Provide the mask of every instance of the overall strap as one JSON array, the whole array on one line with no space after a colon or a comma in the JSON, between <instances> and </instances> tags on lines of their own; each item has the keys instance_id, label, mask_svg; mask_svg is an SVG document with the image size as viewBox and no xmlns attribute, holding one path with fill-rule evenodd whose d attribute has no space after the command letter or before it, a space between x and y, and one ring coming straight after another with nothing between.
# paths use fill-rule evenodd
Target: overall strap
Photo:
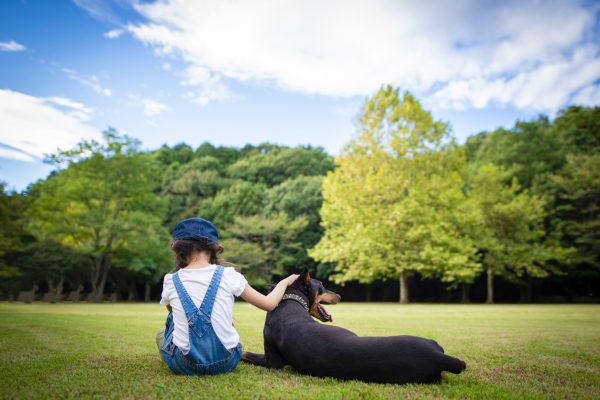
<instances>
[{"instance_id":1,"label":"overall strap","mask_svg":"<svg viewBox=\"0 0 600 400\"><path fill-rule=\"evenodd\" d=\"M184 287L177 272L173 274L173 280L177 293L182 304L188 321L190 321L193 316L197 310L192 300L187 292Z\"/></svg>"},{"instance_id":2,"label":"overall strap","mask_svg":"<svg viewBox=\"0 0 600 400\"><path fill-rule=\"evenodd\" d=\"M216 296L223 273L224 269L222 266L218 265L214 273L207 291L200 308L206 315L211 316L212 310Z\"/></svg>"}]
</instances>

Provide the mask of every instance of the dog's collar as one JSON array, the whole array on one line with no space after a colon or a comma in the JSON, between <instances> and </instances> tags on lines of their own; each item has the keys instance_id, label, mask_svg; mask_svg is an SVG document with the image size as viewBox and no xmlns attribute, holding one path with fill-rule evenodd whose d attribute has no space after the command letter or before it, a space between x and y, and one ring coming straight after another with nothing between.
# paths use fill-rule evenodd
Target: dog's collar
<instances>
[{"instance_id":1,"label":"dog's collar","mask_svg":"<svg viewBox=\"0 0 600 400\"><path fill-rule=\"evenodd\" d=\"M283 296L281 301L288 300L293 300L299 303L304 307L307 312L309 311L309 307L305 299L295 294L289 293L287 293Z\"/></svg>"}]
</instances>

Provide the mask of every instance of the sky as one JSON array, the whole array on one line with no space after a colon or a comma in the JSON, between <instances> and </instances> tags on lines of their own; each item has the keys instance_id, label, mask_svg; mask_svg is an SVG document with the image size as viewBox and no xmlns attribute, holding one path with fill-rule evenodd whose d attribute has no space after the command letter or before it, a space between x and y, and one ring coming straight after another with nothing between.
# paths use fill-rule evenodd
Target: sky
<instances>
[{"instance_id":1,"label":"sky","mask_svg":"<svg viewBox=\"0 0 600 400\"><path fill-rule=\"evenodd\" d=\"M333 156L356 135L354 120L364 100L385 83L412 92L437 119L448 122L459 143L464 143L468 136L500 127L511 128L517 120L531 120L542 114L552 117L570 104L600 105L600 1L462 0L401 1L371 0L218 0L214 1L194 0L1 0L0 5L0 179L11 189L24 190L30 183L47 176L52 167L43 162L45 155L71 148L82 140L99 139L108 126L141 140L146 150L184 142L194 147L204 142L237 147L268 142L292 146L303 145L321 146Z\"/></svg>"}]
</instances>

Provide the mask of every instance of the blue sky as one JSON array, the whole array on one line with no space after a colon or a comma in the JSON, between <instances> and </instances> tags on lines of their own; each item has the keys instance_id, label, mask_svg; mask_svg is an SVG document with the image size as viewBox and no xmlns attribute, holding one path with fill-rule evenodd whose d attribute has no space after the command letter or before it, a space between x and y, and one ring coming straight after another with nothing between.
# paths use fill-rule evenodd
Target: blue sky
<instances>
[{"instance_id":1,"label":"blue sky","mask_svg":"<svg viewBox=\"0 0 600 400\"><path fill-rule=\"evenodd\" d=\"M459 142L480 131L512 126L517 119L530 119L541 113L552 116L569 104L600 105L599 3L591 1L415 1L353 0L311 1L228 1L176 0L168 1L92 0L3 0L0 4L0 179L19 191L51 170L42 161L45 154L72 147L79 140L97 137L109 126L142 140L145 149L185 142L195 147L205 141L221 145L241 146L265 141L289 145L306 144L321 146L334 155L354 136L353 119L365 98L387 82L413 92L438 119L449 121Z\"/></svg>"}]
</instances>

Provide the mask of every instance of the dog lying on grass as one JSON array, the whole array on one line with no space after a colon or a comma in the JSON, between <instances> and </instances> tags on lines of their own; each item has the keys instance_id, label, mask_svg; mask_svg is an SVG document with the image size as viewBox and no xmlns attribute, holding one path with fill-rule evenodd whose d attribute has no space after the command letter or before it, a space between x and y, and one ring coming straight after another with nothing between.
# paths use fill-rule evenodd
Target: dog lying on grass
<instances>
[{"instance_id":1,"label":"dog lying on grass","mask_svg":"<svg viewBox=\"0 0 600 400\"><path fill-rule=\"evenodd\" d=\"M462 372L466 367L465 361L444 354L443 348L433 340L412 336L361 337L344 328L318 323L312 317L324 322L332 322L332 317L321 304L335 304L339 302L340 296L325 289L321 282L310 278L308 271L304 271L295 283L288 288L278 307L267 314L264 329L264 355L247 352L243 352L242 361L269 368L279 369L290 364L300 373L320 377L332 377L347 380L400 384L409 383L430 383L439 382L445 371L457 374Z\"/></svg>"}]
</instances>

